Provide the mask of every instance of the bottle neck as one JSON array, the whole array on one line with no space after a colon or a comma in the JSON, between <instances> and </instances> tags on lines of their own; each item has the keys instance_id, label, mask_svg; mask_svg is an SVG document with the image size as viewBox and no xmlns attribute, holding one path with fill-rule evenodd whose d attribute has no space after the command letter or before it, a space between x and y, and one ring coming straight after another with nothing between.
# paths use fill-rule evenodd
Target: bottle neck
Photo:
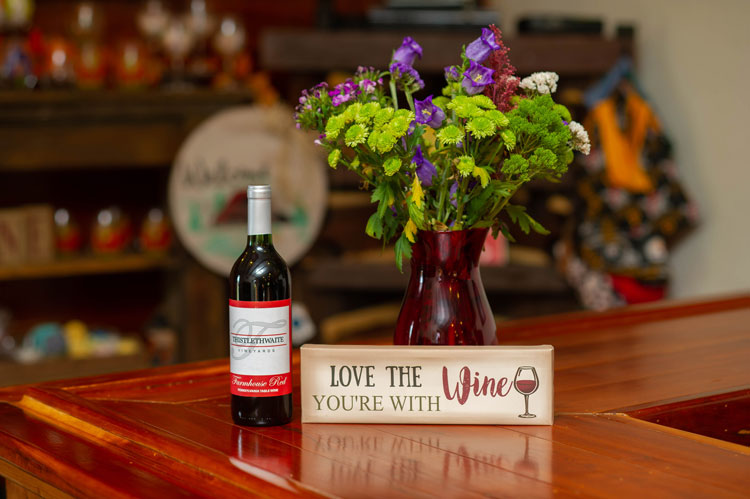
<instances>
[{"instance_id":1,"label":"bottle neck","mask_svg":"<svg viewBox=\"0 0 750 499\"><path fill-rule=\"evenodd\" d=\"M249 234L247 238L247 246L258 247L268 247L273 246L272 235L270 234L257 234L253 235Z\"/></svg>"},{"instance_id":2,"label":"bottle neck","mask_svg":"<svg viewBox=\"0 0 750 499\"><path fill-rule=\"evenodd\" d=\"M269 244L271 240L271 199L248 199L248 241L259 236L267 236Z\"/></svg>"}]
</instances>

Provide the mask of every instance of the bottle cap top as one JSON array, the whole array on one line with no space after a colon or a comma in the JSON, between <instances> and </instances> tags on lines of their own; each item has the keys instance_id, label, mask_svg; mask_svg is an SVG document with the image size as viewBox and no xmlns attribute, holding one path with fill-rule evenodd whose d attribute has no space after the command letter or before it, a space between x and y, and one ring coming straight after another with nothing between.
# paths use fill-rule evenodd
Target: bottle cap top
<instances>
[{"instance_id":1,"label":"bottle cap top","mask_svg":"<svg viewBox=\"0 0 750 499\"><path fill-rule=\"evenodd\" d=\"M271 185L248 185L247 190L247 199L271 199Z\"/></svg>"}]
</instances>

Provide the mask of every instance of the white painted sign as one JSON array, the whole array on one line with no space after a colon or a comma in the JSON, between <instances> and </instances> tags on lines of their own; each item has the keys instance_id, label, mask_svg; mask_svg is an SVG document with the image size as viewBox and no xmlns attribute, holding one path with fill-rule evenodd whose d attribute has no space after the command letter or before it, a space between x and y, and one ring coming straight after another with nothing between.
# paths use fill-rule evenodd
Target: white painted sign
<instances>
[{"instance_id":1,"label":"white painted sign","mask_svg":"<svg viewBox=\"0 0 750 499\"><path fill-rule=\"evenodd\" d=\"M176 157L170 177L168 190L170 211L176 232L182 243L201 263L219 274L227 275L247 242L247 184L270 184L272 188L272 229L275 246L289 266L303 257L317 237L325 215L327 194L327 167L322 148L315 146L311 136L293 127L293 110L284 106L239 106L219 112L198 126L183 143Z\"/></svg>"},{"instance_id":2,"label":"white painted sign","mask_svg":"<svg viewBox=\"0 0 750 499\"><path fill-rule=\"evenodd\" d=\"M301 402L303 423L366 423L552 425L554 416L553 393L554 362L552 346L489 346L467 347L427 346L409 347L405 346L305 345L301 347Z\"/></svg>"}]
</instances>

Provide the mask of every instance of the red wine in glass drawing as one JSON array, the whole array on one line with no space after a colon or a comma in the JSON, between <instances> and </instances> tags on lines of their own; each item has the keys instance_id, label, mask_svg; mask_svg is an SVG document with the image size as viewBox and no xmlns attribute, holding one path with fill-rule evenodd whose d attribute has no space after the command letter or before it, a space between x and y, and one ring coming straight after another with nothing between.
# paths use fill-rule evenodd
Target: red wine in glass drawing
<instances>
[{"instance_id":1,"label":"red wine in glass drawing","mask_svg":"<svg viewBox=\"0 0 750 499\"><path fill-rule=\"evenodd\" d=\"M514 387L520 394L524 395L525 401L525 413L518 416L521 418L533 418L537 415L529 413L528 404L530 395L537 391L539 383L538 377L535 368L531 366L520 366L517 371L514 380Z\"/></svg>"}]
</instances>

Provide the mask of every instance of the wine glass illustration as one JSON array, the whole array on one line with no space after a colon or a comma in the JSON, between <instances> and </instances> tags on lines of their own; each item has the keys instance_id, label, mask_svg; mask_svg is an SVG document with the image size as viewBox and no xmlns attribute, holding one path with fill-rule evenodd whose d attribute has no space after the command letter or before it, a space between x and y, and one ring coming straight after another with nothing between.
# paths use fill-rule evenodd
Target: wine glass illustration
<instances>
[{"instance_id":1,"label":"wine glass illustration","mask_svg":"<svg viewBox=\"0 0 750 499\"><path fill-rule=\"evenodd\" d=\"M538 388L539 380L535 368L531 366L520 366L517 371L514 380L514 387L520 394L524 395L525 401L525 413L518 416L521 418L533 418L537 415L529 413L528 404L529 395L533 394Z\"/></svg>"}]
</instances>

